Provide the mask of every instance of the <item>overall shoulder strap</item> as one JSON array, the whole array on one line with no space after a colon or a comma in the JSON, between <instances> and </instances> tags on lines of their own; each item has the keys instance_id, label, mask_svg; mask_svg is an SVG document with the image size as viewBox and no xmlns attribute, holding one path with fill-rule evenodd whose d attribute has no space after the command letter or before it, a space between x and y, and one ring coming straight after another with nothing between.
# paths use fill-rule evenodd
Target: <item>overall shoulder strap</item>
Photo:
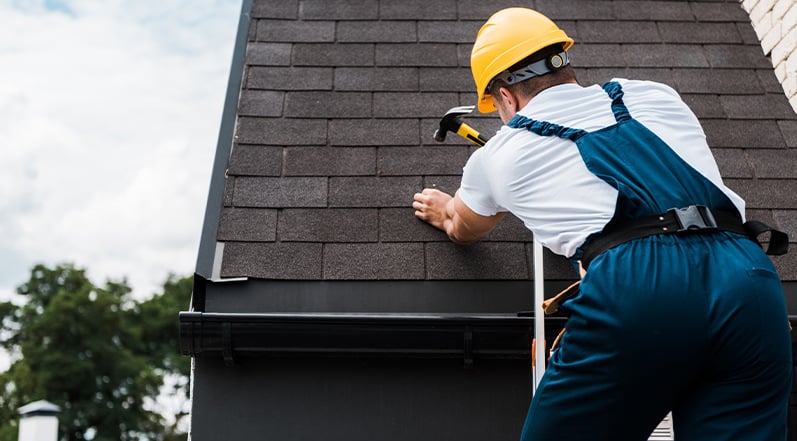
<instances>
[{"instance_id":1,"label":"overall shoulder strap","mask_svg":"<svg viewBox=\"0 0 797 441\"><path fill-rule=\"evenodd\" d=\"M548 122L536 120L517 114L506 125L511 128L523 128L541 136L554 136L575 141L588 133L584 130L565 127L560 125Z\"/></svg>"},{"instance_id":2,"label":"overall shoulder strap","mask_svg":"<svg viewBox=\"0 0 797 441\"><path fill-rule=\"evenodd\" d=\"M603 84L602 87L607 94L612 99L611 108L617 122L625 121L632 119L629 112L623 101L624 92L621 86L618 82L612 81Z\"/></svg>"}]
</instances>

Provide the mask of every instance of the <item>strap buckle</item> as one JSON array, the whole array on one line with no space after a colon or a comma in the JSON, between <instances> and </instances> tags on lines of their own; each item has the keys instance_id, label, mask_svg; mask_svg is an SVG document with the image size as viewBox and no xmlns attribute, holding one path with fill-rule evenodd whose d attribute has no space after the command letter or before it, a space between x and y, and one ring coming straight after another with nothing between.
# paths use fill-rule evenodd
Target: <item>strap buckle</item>
<instances>
[{"instance_id":1,"label":"strap buckle","mask_svg":"<svg viewBox=\"0 0 797 441\"><path fill-rule=\"evenodd\" d=\"M667 213L671 213L677 222L679 227L675 232L683 232L691 230L716 229L718 228L717 222L708 207L701 205L692 205L684 208L673 208L668 210Z\"/></svg>"}]
</instances>

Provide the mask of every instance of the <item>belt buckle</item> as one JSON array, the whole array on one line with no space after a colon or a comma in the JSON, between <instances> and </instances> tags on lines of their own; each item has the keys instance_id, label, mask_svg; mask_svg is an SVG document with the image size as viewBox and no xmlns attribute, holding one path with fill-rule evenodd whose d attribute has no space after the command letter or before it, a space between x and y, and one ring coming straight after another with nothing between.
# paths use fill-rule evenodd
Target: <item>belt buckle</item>
<instances>
[{"instance_id":1,"label":"belt buckle","mask_svg":"<svg viewBox=\"0 0 797 441\"><path fill-rule=\"evenodd\" d=\"M715 219L708 207L701 205L693 205L683 208L672 208L667 212L672 213L677 222L679 227L675 232L683 232L692 230L715 229L718 227Z\"/></svg>"}]
</instances>

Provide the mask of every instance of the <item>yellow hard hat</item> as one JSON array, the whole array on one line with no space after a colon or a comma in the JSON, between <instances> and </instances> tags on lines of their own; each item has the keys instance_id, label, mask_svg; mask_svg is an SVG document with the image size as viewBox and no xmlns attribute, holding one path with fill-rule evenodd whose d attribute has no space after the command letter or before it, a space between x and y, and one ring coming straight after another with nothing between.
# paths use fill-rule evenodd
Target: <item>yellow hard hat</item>
<instances>
[{"instance_id":1,"label":"yellow hard hat","mask_svg":"<svg viewBox=\"0 0 797 441\"><path fill-rule=\"evenodd\" d=\"M483 113L488 113L496 110L493 100L486 90L491 80L501 73L530 55L546 47L560 43L565 51L573 45L574 41L550 19L536 11L524 8L507 8L494 13L481 28L476 38L471 54L471 68L478 95L478 110Z\"/></svg>"}]
</instances>

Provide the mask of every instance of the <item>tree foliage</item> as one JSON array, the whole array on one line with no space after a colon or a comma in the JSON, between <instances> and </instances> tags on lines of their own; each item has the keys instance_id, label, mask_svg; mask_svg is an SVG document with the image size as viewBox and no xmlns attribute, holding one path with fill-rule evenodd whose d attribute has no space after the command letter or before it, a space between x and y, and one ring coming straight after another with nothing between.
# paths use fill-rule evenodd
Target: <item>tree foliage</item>
<instances>
[{"instance_id":1,"label":"tree foliage","mask_svg":"<svg viewBox=\"0 0 797 441\"><path fill-rule=\"evenodd\" d=\"M0 344L15 360L7 371L0 375L0 441L16 441L18 432L16 409L29 402L45 399L59 405L63 411L59 414L59 436L62 441L95 440L179 440L173 428L165 427L163 417L146 404L157 397L166 375L175 375L183 379L177 384L186 384L189 371L189 358L179 356L177 312L187 307L191 293L191 278L169 277L163 286L163 292L143 301L133 300L130 288L125 281L107 281L104 286L96 286L87 278L85 270L66 263L53 268L38 265L33 268L29 280L16 290L26 300L20 305L10 302L0 303Z\"/></svg>"}]
</instances>

